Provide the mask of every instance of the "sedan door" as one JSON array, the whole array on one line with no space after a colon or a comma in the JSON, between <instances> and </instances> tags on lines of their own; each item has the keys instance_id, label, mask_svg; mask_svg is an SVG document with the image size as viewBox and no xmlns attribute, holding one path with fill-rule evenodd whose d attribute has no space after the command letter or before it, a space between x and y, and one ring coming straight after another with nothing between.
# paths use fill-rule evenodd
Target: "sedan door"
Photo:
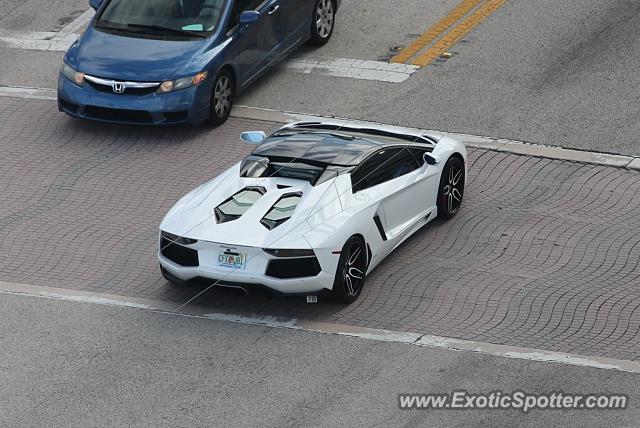
<instances>
[{"instance_id":1,"label":"sedan door","mask_svg":"<svg viewBox=\"0 0 640 428\"><path fill-rule=\"evenodd\" d=\"M230 36L234 39L229 50L229 55L235 63L240 85L244 87L257 78L273 60L274 56L280 47L280 42L276 30L276 21L279 0L235 0L227 29ZM238 23L242 11L254 10L260 13L257 21L250 24L242 25Z\"/></svg>"},{"instance_id":2,"label":"sedan door","mask_svg":"<svg viewBox=\"0 0 640 428\"><path fill-rule=\"evenodd\" d=\"M278 37L281 39L281 47L279 50L279 55L285 55L291 52L294 48L302 43L308 36L311 23L312 11L315 0L279 0L279 5L278 16L276 17Z\"/></svg>"}]
</instances>

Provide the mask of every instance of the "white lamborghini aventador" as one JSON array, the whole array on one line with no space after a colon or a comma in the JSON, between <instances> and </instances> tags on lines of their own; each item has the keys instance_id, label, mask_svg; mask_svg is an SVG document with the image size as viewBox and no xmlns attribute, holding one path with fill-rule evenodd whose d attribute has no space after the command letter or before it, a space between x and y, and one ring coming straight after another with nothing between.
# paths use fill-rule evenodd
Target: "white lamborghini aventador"
<instances>
[{"instance_id":1,"label":"white lamborghini aventador","mask_svg":"<svg viewBox=\"0 0 640 428\"><path fill-rule=\"evenodd\" d=\"M401 243L424 225L437 217L448 219L458 212L464 194L467 152L462 143L450 138L424 135L401 128L382 126L358 126L328 121L289 124L268 137L262 132L242 133L242 140L258 145L252 154L220 175L189 193L172 208L161 223L159 259L163 275L171 282L198 282L212 285L239 288L247 292L260 288L285 294L316 295L324 291L345 302L352 302L360 296L367 274Z\"/></svg>"}]
</instances>

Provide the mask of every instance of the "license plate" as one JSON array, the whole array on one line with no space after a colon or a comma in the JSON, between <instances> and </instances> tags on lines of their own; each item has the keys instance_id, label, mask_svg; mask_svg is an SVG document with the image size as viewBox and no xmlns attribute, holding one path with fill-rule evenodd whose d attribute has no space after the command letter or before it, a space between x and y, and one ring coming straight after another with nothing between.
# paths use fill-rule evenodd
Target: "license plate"
<instances>
[{"instance_id":1,"label":"license plate","mask_svg":"<svg viewBox=\"0 0 640 428\"><path fill-rule=\"evenodd\" d=\"M218 266L236 269L245 269L246 261L246 255L242 253L236 253L227 252L223 253L218 253Z\"/></svg>"}]
</instances>

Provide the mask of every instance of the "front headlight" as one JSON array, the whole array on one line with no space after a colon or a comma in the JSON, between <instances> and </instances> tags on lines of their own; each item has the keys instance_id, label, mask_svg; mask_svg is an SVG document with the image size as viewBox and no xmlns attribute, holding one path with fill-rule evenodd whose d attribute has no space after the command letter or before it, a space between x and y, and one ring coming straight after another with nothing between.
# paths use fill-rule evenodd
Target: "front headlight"
<instances>
[{"instance_id":1,"label":"front headlight","mask_svg":"<svg viewBox=\"0 0 640 428\"><path fill-rule=\"evenodd\" d=\"M183 89L198 85L203 82L206 78L208 73L205 71L199 73L194 76L187 77L169 81L162 82L158 90L158 93L166 93Z\"/></svg>"},{"instance_id":2,"label":"front headlight","mask_svg":"<svg viewBox=\"0 0 640 428\"><path fill-rule=\"evenodd\" d=\"M84 86L85 82L85 77L84 73L79 72L75 70L65 63L63 62L61 69L61 73L68 79L74 83L79 86Z\"/></svg>"}]
</instances>

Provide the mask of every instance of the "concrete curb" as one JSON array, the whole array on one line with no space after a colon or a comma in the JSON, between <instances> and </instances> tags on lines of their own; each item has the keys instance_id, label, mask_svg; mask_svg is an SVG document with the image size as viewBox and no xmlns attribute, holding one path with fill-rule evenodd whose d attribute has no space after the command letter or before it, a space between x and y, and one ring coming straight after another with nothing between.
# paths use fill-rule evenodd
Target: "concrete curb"
<instances>
[{"instance_id":1,"label":"concrete curb","mask_svg":"<svg viewBox=\"0 0 640 428\"><path fill-rule=\"evenodd\" d=\"M460 140L468 147L528 156L585 163L636 170L640 170L640 157L607 153L584 151L554 146L542 145L513 140L417 128L409 128L413 130L439 136L450 136ZM236 105L232 112L232 117L255 120L284 123L299 121L320 121L324 119L340 120L353 124L378 124L380 123L329 116L321 116L290 112L284 112L268 109ZM0 96L30 99L49 100L57 100L57 91L53 89L7 86L0 86Z\"/></svg>"},{"instance_id":2,"label":"concrete curb","mask_svg":"<svg viewBox=\"0 0 640 428\"><path fill-rule=\"evenodd\" d=\"M505 139L419 128L407 128L412 130L439 136L449 136L462 141L468 147L528 156L548 158L638 170L640 170L640 157L569 149L557 146L550 146ZM329 116L320 116L289 112L282 112L274 110L243 106L235 106L232 116L240 118L277 122L314 121L320 121L324 119L342 120L351 124L373 124L380 125L380 123Z\"/></svg>"},{"instance_id":3,"label":"concrete curb","mask_svg":"<svg viewBox=\"0 0 640 428\"><path fill-rule=\"evenodd\" d=\"M250 316L226 313L210 313L206 307L191 305L180 312L176 312L177 304L165 301L118 296L116 295L4 282L0 281L0 293L83 303L130 308L177 316L191 317L218 321L296 330L324 334L331 334L383 342L390 342L418 346L432 347L455 351L465 351L507 358L527 360L539 362L556 363L585 367L640 373L640 362L636 361L582 355L472 341L410 332L395 331L338 324L263 316Z\"/></svg>"}]
</instances>

